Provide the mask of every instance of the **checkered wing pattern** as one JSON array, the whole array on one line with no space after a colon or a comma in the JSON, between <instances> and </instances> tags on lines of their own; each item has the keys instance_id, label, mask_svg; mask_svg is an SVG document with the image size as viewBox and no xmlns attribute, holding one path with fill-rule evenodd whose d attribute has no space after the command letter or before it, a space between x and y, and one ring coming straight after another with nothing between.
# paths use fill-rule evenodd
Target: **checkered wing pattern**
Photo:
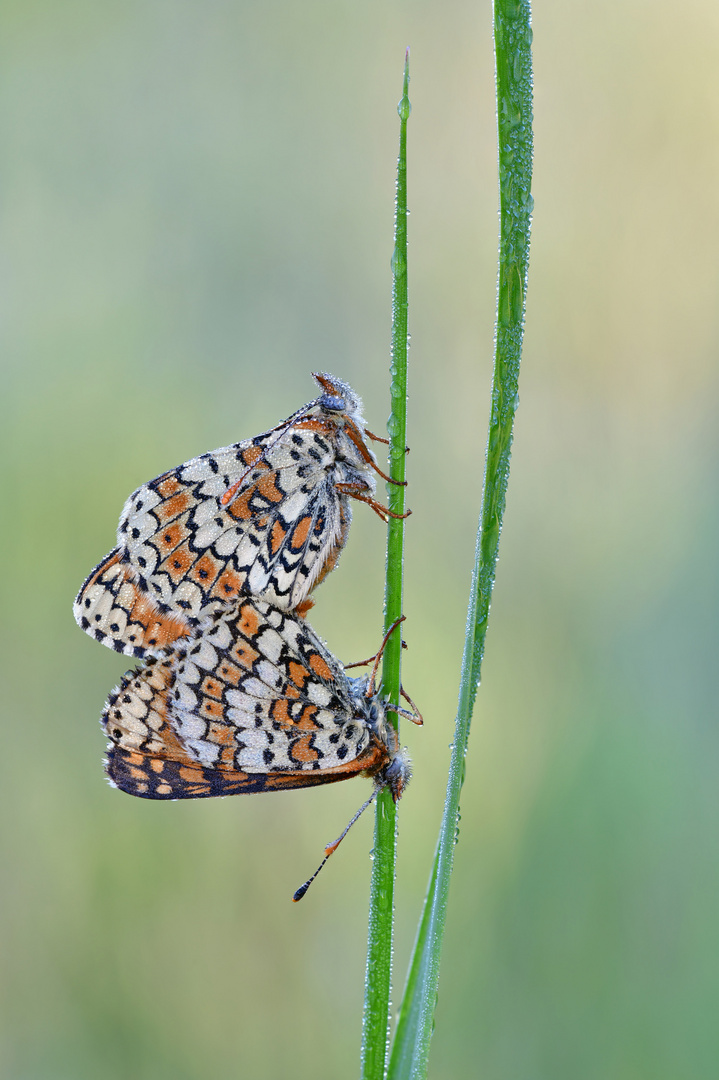
<instances>
[{"instance_id":1,"label":"checkered wing pattern","mask_svg":"<svg viewBox=\"0 0 719 1080\"><path fill-rule=\"evenodd\" d=\"M101 722L110 740L106 770L112 782L128 793L151 799L193 798L302 787L340 781L363 771L376 776L397 757L396 738L376 700L364 697L365 680L351 679L304 620L248 597L220 616L202 638L175 647L164 659L150 661L145 668L127 674L108 700Z\"/></svg>"},{"instance_id":2,"label":"checkered wing pattern","mask_svg":"<svg viewBox=\"0 0 719 1080\"><path fill-rule=\"evenodd\" d=\"M131 656L160 655L180 640L190 638L192 631L189 623L180 612L161 611L151 598L139 587L127 565L123 562L120 550L116 548L93 570L82 587L74 603L73 611L78 625L104 645Z\"/></svg>"},{"instance_id":3,"label":"checkered wing pattern","mask_svg":"<svg viewBox=\"0 0 719 1080\"><path fill-rule=\"evenodd\" d=\"M105 644L130 655L161 655L162 649L147 644L152 633L139 644L132 620L114 617L112 589L135 587L158 622L171 613L181 625L202 626L243 595L254 595L280 609L305 611L312 605L309 594L335 566L347 538L351 520L350 497L371 501L375 491L375 457L365 443L361 402L348 385L330 375L315 375L324 393L274 429L254 438L200 456L141 486L125 503L118 530L118 546L94 572L94 576L115 557L116 574L104 599L98 592L99 581L91 576L76 600L75 613L80 626Z\"/></svg>"},{"instance_id":4,"label":"checkered wing pattern","mask_svg":"<svg viewBox=\"0 0 719 1080\"><path fill-rule=\"evenodd\" d=\"M123 511L117 536L142 587L158 602L194 620L210 617L243 594L253 594L285 610L295 609L335 563L347 537L351 516L348 498L335 489L348 472L347 465L336 460L332 424L316 421L311 429L291 427L270 446L267 434L249 444L241 443L206 454L141 487L129 499ZM239 480L241 486L225 506L221 500ZM370 482L362 477L363 489L371 490Z\"/></svg>"}]
</instances>

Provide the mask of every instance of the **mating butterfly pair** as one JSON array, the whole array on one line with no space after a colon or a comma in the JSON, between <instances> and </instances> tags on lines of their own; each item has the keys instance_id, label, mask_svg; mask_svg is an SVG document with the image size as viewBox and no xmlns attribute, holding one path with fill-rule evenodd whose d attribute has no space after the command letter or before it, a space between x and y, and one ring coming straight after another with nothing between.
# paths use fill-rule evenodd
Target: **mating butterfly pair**
<instances>
[{"instance_id":1,"label":"mating butterfly pair","mask_svg":"<svg viewBox=\"0 0 719 1080\"><path fill-rule=\"evenodd\" d=\"M374 692L374 678L351 679L303 619L313 602L309 594L335 566L346 541L351 520L350 498L369 504L384 521L391 513L375 500L375 472L385 479L368 444L361 402L348 385L327 374L315 374L323 393L276 427L255 438L204 454L141 486L127 501L120 517L117 545L89 575L74 604L77 624L106 646L147 661L145 667L127 674L108 701L101 721L110 741L106 769L112 783L128 793L151 799L191 798L301 787L338 781L361 773L375 777L375 792L388 785L396 802L409 778L409 765L385 716L390 705Z\"/></svg>"}]
</instances>

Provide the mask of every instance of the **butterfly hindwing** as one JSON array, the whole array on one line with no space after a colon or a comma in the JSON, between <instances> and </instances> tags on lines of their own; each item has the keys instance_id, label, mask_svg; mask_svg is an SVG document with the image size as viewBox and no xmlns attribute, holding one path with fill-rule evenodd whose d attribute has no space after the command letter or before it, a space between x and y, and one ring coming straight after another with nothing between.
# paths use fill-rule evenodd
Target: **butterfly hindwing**
<instances>
[{"instance_id":1,"label":"butterfly hindwing","mask_svg":"<svg viewBox=\"0 0 719 1080\"><path fill-rule=\"evenodd\" d=\"M91 573L81 588L73 606L73 611L78 625L102 644L130 656L141 657L161 654L178 641L190 637L193 632L189 621L176 611L162 611L139 585L128 566L123 560L120 550L116 548L108 554Z\"/></svg>"},{"instance_id":2,"label":"butterfly hindwing","mask_svg":"<svg viewBox=\"0 0 719 1080\"><path fill-rule=\"evenodd\" d=\"M278 773L260 774L244 773L238 770L219 768L210 769L196 765L184 765L176 761L139 752L125 750L111 744L106 757L106 773L112 784L126 793L147 799L160 800L192 799L296 789L342 781L365 771L375 773L382 761L381 753L374 747L360 758L334 769L300 773Z\"/></svg>"}]
</instances>

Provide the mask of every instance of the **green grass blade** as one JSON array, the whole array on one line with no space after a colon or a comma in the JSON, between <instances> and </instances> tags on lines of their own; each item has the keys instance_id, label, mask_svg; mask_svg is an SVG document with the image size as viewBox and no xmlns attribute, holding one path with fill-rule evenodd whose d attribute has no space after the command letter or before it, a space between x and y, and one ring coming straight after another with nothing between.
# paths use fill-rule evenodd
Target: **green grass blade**
<instances>
[{"instance_id":1,"label":"green grass blade","mask_svg":"<svg viewBox=\"0 0 719 1080\"><path fill-rule=\"evenodd\" d=\"M386 788L377 798L371 883L362 1050L362 1080L382 1080L386 1071L389 1030L396 834L396 809L390 792ZM408 329L407 250L406 126L410 111L408 94L410 54L406 52L402 98L399 104L400 134L396 195L395 246L392 260L393 282L392 354L391 367L391 415L388 423L390 475L393 479L405 481ZM390 518L388 526L385 598L385 630L402 614L404 520ZM399 705L401 674L401 633L394 632L383 655L382 694ZM389 508L396 513L404 513L405 488L392 483L388 488Z\"/></svg>"},{"instance_id":2,"label":"green grass blade","mask_svg":"<svg viewBox=\"0 0 719 1080\"><path fill-rule=\"evenodd\" d=\"M518 401L518 380L523 332L531 215L532 117L532 84L530 6L528 0L495 0L494 17L500 194L500 248L494 373L484 483L460 681L458 708L445 805L436 854L408 976L389 1068L390 1080L422 1080L426 1077L439 977L440 958L454 848L458 836L459 804L471 718L479 682L508 481L514 417Z\"/></svg>"}]
</instances>

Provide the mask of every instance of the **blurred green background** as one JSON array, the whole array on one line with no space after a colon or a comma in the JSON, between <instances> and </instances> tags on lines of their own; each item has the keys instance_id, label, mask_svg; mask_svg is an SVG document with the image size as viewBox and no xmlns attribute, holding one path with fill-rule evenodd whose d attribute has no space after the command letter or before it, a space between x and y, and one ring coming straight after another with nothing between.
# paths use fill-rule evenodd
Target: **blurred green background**
<instances>
[{"instance_id":1,"label":"blurred green background","mask_svg":"<svg viewBox=\"0 0 719 1080\"><path fill-rule=\"evenodd\" d=\"M409 137L411 382L405 684L427 718L424 729L406 729L416 775L400 809L395 997L398 1001L441 815L478 507L491 373L498 217L490 3L310 2L7 0L0 6L2 485L2 750L0 754L2 909L0 1076L13 1080L356 1077L358 1068L371 836L367 814L300 906L288 901L370 788L366 782L246 799L150 804L109 789L102 776L101 706L128 663L79 632L70 605L83 577L110 547L123 500L138 484L193 455L267 429L316 393L309 372L323 368L349 380L364 398L371 428L386 420L394 173L404 46L413 48ZM717 623L717 433L719 106L719 10L712 0L572 4L551 0L535 8L535 204L525 356L508 504L484 672L470 748L431 1065L432 1078L652 1080L715 1077L719 1058ZM319 592L311 622L346 662L371 653L380 637L384 534L374 515L360 507L339 569Z\"/></svg>"}]
</instances>

